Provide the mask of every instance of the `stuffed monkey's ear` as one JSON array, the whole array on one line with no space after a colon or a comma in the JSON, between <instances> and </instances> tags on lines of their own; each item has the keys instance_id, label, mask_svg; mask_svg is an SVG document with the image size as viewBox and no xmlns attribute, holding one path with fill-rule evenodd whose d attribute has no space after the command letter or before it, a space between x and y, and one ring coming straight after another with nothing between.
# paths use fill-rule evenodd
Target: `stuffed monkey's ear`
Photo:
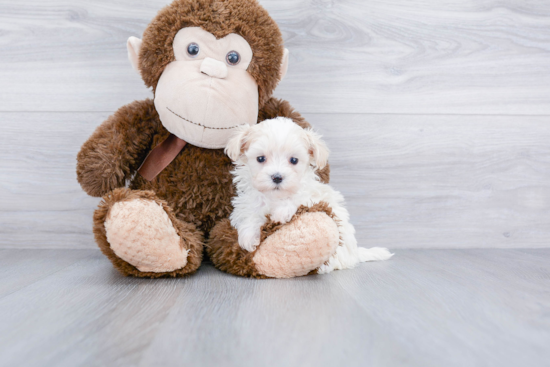
<instances>
[{"instance_id":1,"label":"stuffed monkey's ear","mask_svg":"<svg viewBox=\"0 0 550 367\"><path fill-rule=\"evenodd\" d=\"M142 42L142 40L136 37L133 37L133 36L128 39L127 44L128 56L130 61L133 68L136 72L140 73L139 68L139 53L141 48Z\"/></svg>"},{"instance_id":2,"label":"stuffed monkey's ear","mask_svg":"<svg viewBox=\"0 0 550 367\"><path fill-rule=\"evenodd\" d=\"M280 76L279 81L282 81L286 74L288 69L289 59L289 50L285 48L281 64L280 71Z\"/></svg>"},{"instance_id":3,"label":"stuffed monkey's ear","mask_svg":"<svg viewBox=\"0 0 550 367\"><path fill-rule=\"evenodd\" d=\"M227 144L224 151L233 162L238 161L241 156L247 149L250 144L249 137L249 133L251 126L246 123L235 130L235 133L232 135Z\"/></svg>"},{"instance_id":4,"label":"stuffed monkey's ear","mask_svg":"<svg viewBox=\"0 0 550 367\"><path fill-rule=\"evenodd\" d=\"M330 151L325 143L321 138L321 136L310 129L306 129L305 131L309 148L309 152L312 162L316 168L320 170L326 167Z\"/></svg>"}]
</instances>

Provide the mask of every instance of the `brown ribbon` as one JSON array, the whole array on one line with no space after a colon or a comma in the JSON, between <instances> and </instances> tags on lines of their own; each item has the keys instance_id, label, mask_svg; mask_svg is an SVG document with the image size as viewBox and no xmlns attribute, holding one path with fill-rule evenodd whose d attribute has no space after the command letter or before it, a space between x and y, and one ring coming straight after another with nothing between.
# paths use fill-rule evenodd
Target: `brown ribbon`
<instances>
[{"instance_id":1,"label":"brown ribbon","mask_svg":"<svg viewBox=\"0 0 550 367\"><path fill-rule=\"evenodd\" d=\"M158 145L149 153L140 167L139 166L138 172L142 177L148 181L152 181L160 172L170 164L187 143L181 139L172 134L170 134L163 142Z\"/></svg>"}]
</instances>

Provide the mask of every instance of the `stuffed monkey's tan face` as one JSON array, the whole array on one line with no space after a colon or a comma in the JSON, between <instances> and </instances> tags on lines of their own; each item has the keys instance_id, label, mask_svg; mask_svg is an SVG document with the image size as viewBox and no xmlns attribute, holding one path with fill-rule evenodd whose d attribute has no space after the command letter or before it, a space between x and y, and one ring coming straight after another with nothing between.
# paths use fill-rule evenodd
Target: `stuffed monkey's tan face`
<instances>
[{"instance_id":1,"label":"stuffed monkey's tan face","mask_svg":"<svg viewBox=\"0 0 550 367\"><path fill-rule=\"evenodd\" d=\"M164 71L158 83L155 95L155 107L165 128L180 138L194 145L206 148L224 148L234 129L240 125L256 123L258 114L258 86L254 79L246 70L252 59L252 51L247 41L237 34L231 34L221 39L217 39L210 33L198 27L191 27L180 30L174 39L173 46L176 61L169 64ZM230 62L238 59L237 63Z\"/></svg>"},{"instance_id":2,"label":"stuffed monkey's tan face","mask_svg":"<svg viewBox=\"0 0 550 367\"><path fill-rule=\"evenodd\" d=\"M156 89L154 103L162 123L166 129L178 137L194 145L206 148L224 148L235 127L245 124L256 124L258 114L258 85L247 70L253 55L250 45L244 38L236 34L230 34L221 39L216 39L215 36L199 27L182 28L177 34L173 43L175 60L166 67L160 78ZM129 52L131 44L132 38L129 42Z\"/></svg>"}]
</instances>

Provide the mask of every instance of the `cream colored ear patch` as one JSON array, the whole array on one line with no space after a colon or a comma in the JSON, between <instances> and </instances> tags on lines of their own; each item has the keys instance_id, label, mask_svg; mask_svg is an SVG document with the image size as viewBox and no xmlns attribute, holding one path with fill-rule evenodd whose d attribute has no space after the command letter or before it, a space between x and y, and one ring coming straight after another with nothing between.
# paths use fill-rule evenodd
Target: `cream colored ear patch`
<instances>
[{"instance_id":1,"label":"cream colored ear patch","mask_svg":"<svg viewBox=\"0 0 550 367\"><path fill-rule=\"evenodd\" d=\"M284 78L288 70L289 62L289 51L286 47L284 50L283 57L281 64L280 71L280 82Z\"/></svg>"},{"instance_id":2,"label":"cream colored ear patch","mask_svg":"<svg viewBox=\"0 0 550 367\"><path fill-rule=\"evenodd\" d=\"M136 37L131 36L127 41L127 45L128 57L134 70L139 73L140 73L139 66L139 55L142 43L142 40Z\"/></svg>"}]
</instances>

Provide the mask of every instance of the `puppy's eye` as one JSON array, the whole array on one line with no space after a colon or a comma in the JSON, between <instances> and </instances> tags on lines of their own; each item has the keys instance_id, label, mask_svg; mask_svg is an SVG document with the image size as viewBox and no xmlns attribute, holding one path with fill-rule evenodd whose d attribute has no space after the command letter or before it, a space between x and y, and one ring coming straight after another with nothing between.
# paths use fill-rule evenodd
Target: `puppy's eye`
<instances>
[{"instance_id":1,"label":"puppy's eye","mask_svg":"<svg viewBox=\"0 0 550 367\"><path fill-rule=\"evenodd\" d=\"M298 159L294 157L290 158L290 163L294 165L296 165L298 163Z\"/></svg>"},{"instance_id":2,"label":"puppy's eye","mask_svg":"<svg viewBox=\"0 0 550 367\"><path fill-rule=\"evenodd\" d=\"M190 43L187 48L187 53L192 57L196 57L199 53L200 49L198 44L196 43Z\"/></svg>"},{"instance_id":3,"label":"puppy's eye","mask_svg":"<svg viewBox=\"0 0 550 367\"><path fill-rule=\"evenodd\" d=\"M258 155L257 160L259 163L264 163L265 161L265 156L259 156Z\"/></svg>"},{"instance_id":4,"label":"puppy's eye","mask_svg":"<svg viewBox=\"0 0 550 367\"><path fill-rule=\"evenodd\" d=\"M230 51L226 56L226 60L228 64L233 65L237 65L240 61L240 56L238 52L234 51Z\"/></svg>"}]
</instances>

